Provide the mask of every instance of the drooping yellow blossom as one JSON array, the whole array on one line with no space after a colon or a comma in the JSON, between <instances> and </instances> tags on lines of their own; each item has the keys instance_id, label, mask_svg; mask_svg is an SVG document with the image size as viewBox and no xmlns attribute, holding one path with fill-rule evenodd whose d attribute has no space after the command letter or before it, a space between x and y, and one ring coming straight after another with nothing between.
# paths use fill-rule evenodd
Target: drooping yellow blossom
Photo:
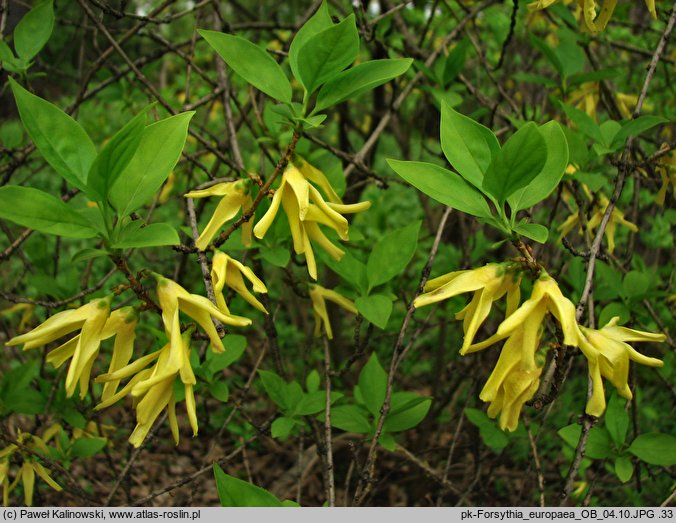
<instances>
[{"instance_id":1,"label":"drooping yellow blossom","mask_svg":"<svg viewBox=\"0 0 676 523\"><path fill-rule=\"evenodd\" d=\"M564 344L568 345L577 346L578 332L574 304L562 294L555 280L543 271L535 282L530 298L526 301L500 324L495 334L482 342L471 345L465 353L469 353L481 350L505 338L515 336L519 337L522 354L521 360L526 370L531 371L537 368L536 355L540 342L542 327L545 316L549 313L553 315L561 326Z\"/></svg>"},{"instance_id":2,"label":"drooping yellow blossom","mask_svg":"<svg viewBox=\"0 0 676 523\"><path fill-rule=\"evenodd\" d=\"M589 372L592 381L593 391L586 407L586 413L597 417L603 414L606 405L602 377L606 378L617 390L620 395L629 400L633 397L628 384L629 360L645 365L655 367L663 367L663 362L658 359L642 355L625 342L634 341L644 341L661 342L666 339L666 335L645 332L618 326L619 317L613 317L604 327L598 330L587 328L580 326L579 342L578 346L588 360Z\"/></svg>"},{"instance_id":3,"label":"drooping yellow blossom","mask_svg":"<svg viewBox=\"0 0 676 523\"><path fill-rule=\"evenodd\" d=\"M580 20L580 24L582 32L589 32L594 33L602 31L605 29L612 15L617 4L617 0L603 0L602 2L594 0L576 0L581 11ZM537 0L527 5L530 11L545 9L558 2L558 0ZM655 0L645 0L645 3L652 17L656 19ZM597 7L600 6L600 11L597 16Z\"/></svg>"},{"instance_id":4,"label":"drooping yellow blossom","mask_svg":"<svg viewBox=\"0 0 676 523\"><path fill-rule=\"evenodd\" d=\"M0 316L10 316L18 312L22 312L20 320L17 329L20 332L25 330L29 324L30 320L34 314L35 305L26 303L18 303L11 306L0 311Z\"/></svg>"},{"instance_id":5,"label":"drooping yellow blossom","mask_svg":"<svg viewBox=\"0 0 676 523\"><path fill-rule=\"evenodd\" d=\"M212 321L212 317L227 325L238 326L245 326L251 324L251 319L226 313L220 310L206 297L190 293L177 283L153 272L157 282L156 290L162 315L165 331L170 341L172 366L179 369L184 349L181 340L179 316L179 311L183 311L200 325L210 339L212 348L215 352L224 352L224 346Z\"/></svg>"},{"instance_id":6,"label":"drooping yellow blossom","mask_svg":"<svg viewBox=\"0 0 676 523\"><path fill-rule=\"evenodd\" d=\"M625 219L624 214L616 205L612 211L606 226L604 233L608 246L608 252L612 254L615 248L615 233L618 224L623 226L633 232L638 232L638 227L633 223ZM592 213L587 222L587 230L593 234L595 229L601 222L609 203L609 199L600 192L594 200L588 188L583 185L583 190L588 199L595 202ZM574 229L580 227L579 213L574 211L557 229L560 233L560 238L564 237Z\"/></svg>"},{"instance_id":7,"label":"drooping yellow blossom","mask_svg":"<svg viewBox=\"0 0 676 523\"><path fill-rule=\"evenodd\" d=\"M501 351L498 361L480 394L480 399L490 403L487 414L494 419L499 414L499 424L502 430L514 431L517 427L520 414L524 404L532 398L537 391L542 370L542 366L531 367L524 363L523 355L524 333L524 326L519 326L506 341ZM537 347L530 346L529 350L536 350Z\"/></svg>"},{"instance_id":8,"label":"drooping yellow blossom","mask_svg":"<svg viewBox=\"0 0 676 523\"><path fill-rule=\"evenodd\" d=\"M507 305L507 317L517 308L520 297L520 278L514 263L490 263L479 269L455 271L428 281L424 288L425 293L417 297L414 301L414 306L418 308L450 298L468 292L474 292L474 296L468 305L456 314L456 319L463 319L464 338L460 353L464 354L472 343L478 330L489 314L493 303L506 295Z\"/></svg>"},{"instance_id":9,"label":"drooping yellow blossom","mask_svg":"<svg viewBox=\"0 0 676 523\"><path fill-rule=\"evenodd\" d=\"M326 305L326 300L333 302L349 312L356 315L358 312L353 302L333 290L328 289L311 283L309 293L313 308L315 322L314 335L317 337L321 336L322 325L328 339L333 339L330 320Z\"/></svg>"},{"instance_id":10,"label":"drooping yellow blossom","mask_svg":"<svg viewBox=\"0 0 676 523\"><path fill-rule=\"evenodd\" d=\"M222 197L206 227L195 242L196 247L200 250L205 250L212 239L224 224L235 217L240 210L245 211L251 207L252 201L249 191L249 183L243 180L233 182L219 183L206 189L187 192L184 197L199 198L211 196L218 196ZM251 243L252 219L242 225L242 243L248 247Z\"/></svg>"},{"instance_id":11,"label":"drooping yellow blossom","mask_svg":"<svg viewBox=\"0 0 676 523\"><path fill-rule=\"evenodd\" d=\"M251 269L221 251L216 250L212 262L212 267L211 276L217 304L220 310L229 315L229 310L226 304L223 292L225 286L231 288L241 296L245 300L254 307L262 312L267 314L266 309L247 288L244 281L244 276L252 283L254 292L263 293L267 293L267 289L263 282L257 277Z\"/></svg>"},{"instance_id":12,"label":"drooping yellow blossom","mask_svg":"<svg viewBox=\"0 0 676 523\"><path fill-rule=\"evenodd\" d=\"M194 328L190 328L179 336L180 350L176 361L171 342L160 349L133 362L113 372L96 377L97 382L119 381L131 377L130 381L118 392L107 400L96 406L97 410L110 406L130 392L134 399L137 424L128 441L137 448L142 444L160 413L167 407L170 427L175 444L179 443L179 432L176 414L176 402L174 390L174 383L178 377L184 386L186 406L189 422L193 431L193 436L197 434L198 428L193 388L196 381L190 362L190 338ZM154 362L153 367L147 367Z\"/></svg>"},{"instance_id":13,"label":"drooping yellow blossom","mask_svg":"<svg viewBox=\"0 0 676 523\"><path fill-rule=\"evenodd\" d=\"M567 103L583 111L592 118L596 120L596 112L599 102L599 82L585 82L568 95Z\"/></svg>"},{"instance_id":14,"label":"drooping yellow blossom","mask_svg":"<svg viewBox=\"0 0 676 523\"><path fill-rule=\"evenodd\" d=\"M137 316L133 307L123 307L112 312L106 321L100 335L101 342L115 336L115 341L111 358L109 372L126 365L132 355L137 321ZM73 357L79 341L80 334L47 354L46 360L56 368L58 368L69 359ZM118 383L110 383L104 386L103 400L115 393ZM91 373L91 369L98 353L98 348L90 360L83 375L87 377L87 383Z\"/></svg>"},{"instance_id":15,"label":"drooping yellow blossom","mask_svg":"<svg viewBox=\"0 0 676 523\"><path fill-rule=\"evenodd\" d=\"M91 369L98 353L104 327L108 318L112 296L108 296L104 298L94 300L79 308L60 312L56 314L28 333L15 337L8 341L6 345L15 345L24 344L24 350L42 346L74 331L80 329L80 333L49 353L48 358L52 361L64 361L71 357L71 361L66 378L66 391L67 397L72 396L78 383L80 384L80 398L83 399L87 394Z\"/></svg>"},{"instance_id":16,"label":"drooping yellow blossom","mask_svg":"<svg viewBox=\"0 0 676 523\"><path fill-rule=\"evenodd\" d=\"M21 482L23 486L24 502L26 506L32 506L36 474L52 488L57 491L62 491L61 487L50 475L50 471L43 466L35 454L48 454L47 442L62 429L59 425L53 425L43 432L43 438L20 431L16 440L18 444L11 444L0 451L0 485L3 490L3 505L7 506L9 502L9 495ZM9 483L11 459L14 454L20 455L22 464L11 483Z\"/></svg>"},{"instance_id":17,"label":"drooping yellow blossom","mask_svg":"<svg viewBox=\"0 0 676 523\"><path fill-rule=\"evenodd\" d=\"M676 151L672 150L669 153L660 158L659 162L655 170L660 176L662 184L655 198L656 203L660 206L664 206L669 185L672 187L672 197L676 200Z\"/></svg>"},{"instance_id":18,"label":"drooping yellow blossom","mask_svg":"<svg viewBox=\"0 0 676 523\"><path fill-rule=\"evenodd\" d=\"M355 204L343 204L323 174L306 162L302 163L300 169L293 161L287 167L283 173L280 186L275 192L269 209L252 230L256 237L262 239L271 225L281 205L287 217L292 237L295 253L305 255L310 276L316 281L317 277L316 262L310 241L316 242L337 261L344 255L344 251L334 245L324 234L319 227L320 224L334 229L342 240L348 240L348 223L343 214L360 212L370 208L370 202L362 202ZM325 201L320 192L309 181L317 184L326 194L329 201Z\"/></svg>"}]
</instances>

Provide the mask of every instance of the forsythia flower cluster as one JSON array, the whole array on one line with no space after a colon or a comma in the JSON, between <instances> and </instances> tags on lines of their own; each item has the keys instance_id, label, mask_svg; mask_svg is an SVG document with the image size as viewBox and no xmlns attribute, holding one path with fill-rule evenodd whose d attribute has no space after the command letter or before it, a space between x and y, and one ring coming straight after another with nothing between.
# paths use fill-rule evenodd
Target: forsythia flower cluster
<instances>
[{"instance_id":1,"label":"forsythia flower cluster","mask_svg":"<svg viewBox=\"0 0 676 523\"><path fill-rule=\"evenodd\" d=\"M50 475L50 471L39 462L38 454L48 455L48 448L47 444L62 428L58 425L52 425L44 431L41 437L24 432L19 432L15 442L0 451L0 486L3 492L2 502L5 507L9 502L9 495L21 481L23 486L24 500L26 506L32 506L36 475L56 491L62 491L61 487ZM19 455L22 462L20 469L14 473L14 479L10 484L10 462L13 455Z\"/></svg>"},{"instance_id":2,"label":"forsythia flower cluster","mask_svg":"<svg viewBox=\"0 0 676 523\"><path fill-rule=\"evenodd\" d=\"M617 0L575 0L581 12L579 16L581 30L584 32L596 33L605 29L617 5ZM537 0L528 4L529 11L533 11L545 9L559 2L559 0ZM655 0L645 0L646 6L652 18L656 18ZM597 8L601 9L597 13Z\"/></svg>"},{"instance_id":3,"label":"forsythia flower cluster","mask_svg":"<svg viewBox=\"0 0 676 523\"><path fill-rule=\"evenodd\" d=\"M261 311L267 312L246 287L243 277L251 281L255 292L267 292L265 285L244 265L221 252L215 255L212 274L217 304L200 295L192 294L175 282L157 274L152 274L157 282L156 291L168 343L160 349L130 362L133 355L138 313L133 307L124 307L111 311L112 295L92 301L76 309L59 312L28 333L12 338L6 345L23 345L24 350L41 347L74 332L78 333L47 354L46 360L58 368L70 359L65 385L67 397L73 396L78 385L80 398L84 398L88 392L91 373L100 349L101 342L114 336L115 340L108 371L94 380L104 384L98 409L109 407L128 394L132 395L137 424L129 440L136 447L140 446L160 413L167 407L170 426L174 439L178 443L178 426L175 407L174 383L179 379L184 387L187 417L195 435L198 429L193 389L196 381L190 362L192 325L182 332L178 313L183 312L198 324L207 335L215 352L224 352L224 346L212 320L216 320L226 325L242 327L251 324L251 319L231 314L223 296L224 287L228 286ZM120 385L123 380L129 380L120 390Z\"/></svg>"},{"instance_id":4,"label":"forsythia flower cluster","mask_svg":"<svg viewBox=\"0 0 676 523\"><path fill-rule=\"evenodd\" d=\"M291 160L282 174L281 183L274 193L269 208L253 229L253 234L259 239L264 238L275 219L281 207L286 215L291 233L294 252L305 255L309 276L317 281L317 267L312 243L317 244L336 260L342 259L344 251L331 242L321 229L320 225L333 229L341 240L348 240L348 221L343 215L364 211L370 207L369 201L352 204L344 204L323 172L296 155ZM196 248L205 250L215 235L224 224L235 217L239 211L246 212L252 204L247 181L236 181L216 184L207 189L188 192L185 197L198 198L209 196L222 197L207 225L196 241ZM263 283L251 270L218 250L214 255L212 277L217 303L221 310L228 311L221 292L225 282L256 309L266 312L262 304L245 288L243 277L249 280L255 292L265 292ZM353 314L358 314L353 302L333 291L312 283L309 292L315 319L315 335L320 336L323 327L328 338L332 339L332 331L326 306L327 299ZM251 245L252 222L248 221L242 225L242 241L245 246Z\"/></svg>"},{"instance_id":5,"label":"forsythia flower cluster","mask_svg":"<svg viewBox=\"0 0 676 523\"><path fill-rule=\"evenodd\" d=\"M468 292L474 292L473 298L467 306L456 314L456 319L463 319L464 340L459 353L463 355L482 350L500 341L505 340L496 365L480 394L482 401L490 402L488 413L491 417L499 416L500 428L515 431L523 404L533 398L538 389L546 353L541 343L545 318L550 315L559 323L565 345L577 347L587 359L593 390L586 406L586 413L598 417L606 410L602 378L609 380L623 397L631 400L632 394L628 384L629 359L653 367L663 366L660 360L641 355L625 342L632 341L664 341L665 335L644 332L616 326L618 318L614 318L600 330L582 327L577 323L574 304L562 294L555 280L543 271L534 284L530 298L519 305L520 295L521 271L518 264L509 262L500 264L493 263L478 269L453 272L429 281L424 289L425 293L416 298L413 305L420 307ZM506 295L506 316L494 335L481 342L474 341L478 329L488 316L493 303Z\"/></svg>"},{"instance_id":6,"label":"forsythia flower cluster","mask_svg":"<svg viewBox=\"0 0 676 523\"><path fill-rule=\"evenodd\" d=\"M586 198L594 204L592 208L591 216L587 219L586 228L591 234L601 222L609 203L608 198L600 193L593 195L587 186L582 183L582 188ZM624 217L624 213L615 206L610 215L609 220L604 231L608 246L608 253L613 254L615 247L615 233L618 225L622 225L634 233L638 232L638 227L634 223L629 221ZM573 212L557 229L560 233L560 238L564 237L570 232L577 229L582 233L579 212Z\"/></svg>"}]
</instances>

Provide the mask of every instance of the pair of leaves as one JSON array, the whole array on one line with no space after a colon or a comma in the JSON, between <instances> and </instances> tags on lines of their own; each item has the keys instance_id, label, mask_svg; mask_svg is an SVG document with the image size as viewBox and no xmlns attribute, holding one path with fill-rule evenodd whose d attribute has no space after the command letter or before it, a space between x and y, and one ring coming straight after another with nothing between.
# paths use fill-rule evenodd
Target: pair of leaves
<instances>
[{"instance_id":1,"label":"pair of leaves","mask_svg":"<svg viewBox=\"0 0 676 523\"><path fill-rule=\"evenodd\" d=\"M333 408L331 414L331 422L334 427L351 432L367 434L373 434L386 396L387 386L387 375L374 352L361 370L358 380L358 385L354 387L356 404L345 404ZM390 411L386 417L380 442L390 450L394 448L394 440L390 437L382 438L389 434L403 431L417 426L425 417L431 405L431 399L411 392L394 392L391 397Z\"/></svg>"},{"instance_id":2,"label":"pair of leaves","mask_svg":"<svg viewBox=\"0 0 676 523\"><path fill-rule=\"evenodd\" d=\"M98 152L85 130L71 117L49 102L30 93L10 78L10 82L23 124L40 152L53 169L70 184L84 192L101 206L107 207L109 202L118 211L118 222L145 204L158 190L178 161L186 138L188 125L193 113L181 113L145 127L145 109L131 120ZM77 210L53 196L33 188L6 186L0 189L0 217L45 233L80 238L108 235L105 224L106 217L92 214L89 209ZM128 224L110 239L113 248L124 248L176 244L179 240L175 230L167 224L152 224L142 229L139 223Z\"/></svg>"},{"instance_id":3,"label":"pair of leaves","mask_svg":"<svg viewBox=\"0 0 676 523\"><path fill-rule=\"evenodd\" d=\"M340 22L334 24L329 13L327 3L323 2L316 13L301 27L291 44L289 51L289 65L293 75L303 87L305 92L304 104L307 98L319 89L313 114L349 99L385 83L402 74L410 67L412 59L393 59L373 60L345 70L357 57L359 49L359 38L354 15L350 15ZM230 67L249 83L269 96L292 107L292 86L283 69L270 53L243 37L207 30L197 31ZM310 126L320 125L322 119L310 115L306 120L303 111L282 112L288 119L302 120Z\"/></svg>"},{"instance_id":4,"label":"pair of leaves","mask_svg":"<svg viewBox=\"0 0 676 523\"><path fill-rule=\"evenodd\" d=\"M635 137L660 124L668 122L666 118L653 115L645 115L622 122L610 120L598 125L591 117L581 110L569 105L561 104L563 109L567 116L580 132L595 142L594 147L597 153L604 154L616 152L623 148L628 138Z\"/></svg>"},{"instance_id":5,"label":"pair of leaves","mask_svg":"<svg viewBox=\"0 0 676 523\"><path fill-rule=\"evenodd\" d=\"M298 382L294 381L288 383L281 377L272 371L259 370L258 373L265 391L282 412L283 416L275 420L271 427L273 437L284 439L289 436L295 427L305 425L301 417L314 415L324 410L326 402L326 392L318 389L318 375L311 374L312 380L308 379L308 393L304 392ZM330 396L331 404L342 397L341 393L333 391Z\"/></svg>"},{"instance_id":6,"label":"pair of leaves","mask_svg":"<svg viewBox=\"0 0 676 523\"><path fill-rule=\"evenodd\" d=\"M25 74L33 59L47 43L53 31L54 19L53 0L44 0L33 7L19 22L16 26L13 33L13 43L16 57L6 42L0 39L0 60L4 68L11 72Z\"/></svg>"},{"instance_id":7,"label":"pair of leaves","mask_svg":"<svg viewBox=\"0 0 676 523\"><path fill-rule=\"evenodd\" d=\"M496 137L491 130L454 110L451 106L443 101L441 115L441 149L458 174L436 165L423 162L387 161L395 172L418 189L441 203L472 215L506 232L513 231L540 242L546 241L548 231L541 225L515 222L517 212L532 206L547 197L558 184L568 163L568 150L565 136L557 122L551 122L539 127L531 122L525 124L501 147ZM506 220L504 209L505 202L509 204L512 216L510 222ZM493 203L499 215L494 217L488 202Z\"/></svg>"}]
</instances>

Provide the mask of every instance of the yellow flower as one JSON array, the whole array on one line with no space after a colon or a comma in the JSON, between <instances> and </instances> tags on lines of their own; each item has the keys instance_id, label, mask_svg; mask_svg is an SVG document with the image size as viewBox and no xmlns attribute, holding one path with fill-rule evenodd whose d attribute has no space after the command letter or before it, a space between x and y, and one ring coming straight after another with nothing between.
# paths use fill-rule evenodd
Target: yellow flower
<instances>
[{"instance_id":1,"label":"yellow flower","mask_svg":"<svg viewBox=\"0 0 676 523\"><path fill-rule=\"evenodd\" d=\"M460 353L464 355L472 343L479 328L490 312L493 303L507 294L507 317L517 308L520 297L520 279L515 270L514 264L506 263L501 264L491 263L479 269L455 271L428 281L424 288L425 293L417 297L414 301L414 307L420 307L441 301L466 292L474 292L474 296L468 305L456 314L456 319L463 319L464 338Z\"/></svg>"},{"instance_id":2,"label":"yellow flower","mask_svg":"<svg viewBox=\"0 0 676 523\"><path fill-rule=\"evenodd\" d=\"M618 0L603 0L600 12L597 17L597 0L577 0L577 4L582 12L580 23L582 32L599 32L604 30L608 23L613 13ZM527 5L530 11L544 9L558 2L558 0L537 0ZM652 17L656 19L655 0L645 0L646 5Z\"/></svg>"},{"instance_id":3,"label":"yellow flower","mask_svg":"<svg viewBox=\"0 0 676 523\"><path fill-rule=\"evenodd\" d=\"M466 353L474 352L485 348L505 338L515 336L519 337L522 356L521 360L526 370L531 371L537 368L535 357L540 341L542 326L546 314L551 313L560 324L565 345L577 346L578 332L574 304L562 294L555 280L543 271L535 283L530 298L500 324L495 334L486 340L468 347Z\"/></svg>"},{"instance_id":4,"label":"yellow flower","mask_svg":"<svg viewBox=\"0 0 676 523\"><path fill-rule=\"evenodd\" d=\"M100 336L101 341L116 336L110 363L109 372L126 365L132 355L137 321L136 311L132 307L126 307L114 310L107 319ZM47 354L46 360L57 369L66 361L73 356L81 335L77 336ZM110 383L103 387L103 400L115 393L118 383ZM91 369L98 353L98 349L91 359L86 370L87 382L91 373Z\"/></svg>"},{"instance_id":5,"label":"yellow flower","mask_svg":"<svg viewBox=\"0 0 676 523\"><path fill-rule=\"evenodd\" d=\"M322 325L323 325L327 338L332 339L332 331L329 317L326 306L326 300L333 302L349 312L356 315L358 312L353 302L333 290L328 289L311 283L309 293L313 308L315 321L314 336L321 336Z\"/></svg>"},{"instance_id":6,"label":"yellow flower","mask_svg":"<svg viewBox=\"0 0 676 523\"><path fill-rule=\"evenodd\" d=\"M603 414L606 405L602 379L604 377L611 382L621 396L629 400L633 397L628 384L629 360L645 365L655 367L663 367L663 362L658 359L642 355L625 342L632 341L646 341L661 342L666 339L666 335L645 332L618 326L619 317L614 317L600 330L591 329L580 326L579 341L579 347L588 360L590 376L592 380L593 390L592 395L587 404L586 413L597 417Z\"/></svg>"},{"instance_id":7,"label":"yellow flower","mask_svg":"<svg viewBox=\"0 0 676 523\"><path fill-rule=\"evenodd\" d=\"M179 377L184 387L186 406L189 422L193 431L193 436L197 434L198 428L193 388L196 381L190 362L190 338L194 328L190 328L179 336L180 348L178 361L175 361L172 344L168 343L159 350L143 357L114 372L102 375L96 378L97 382L119 381L131 377L130 381L117 393L95 407L97 411L111 405L129 393L133 395L137 424L128 441L137 448L141 445L160 413L167 407L169 423L173 438L177 445L179 441L179 433L176 415L176 401L174 391L174 383ZM153 367L147 367L154 362Z\"/></svg>"},{"instance_id":8,"label":"yellow flower","mask_svg":"<svg viewBox=\"0 0 676 523\"><path fill-rule=\"evenodd\" d=\"M201 198L209 196L218 196L222 197L206 227L195 242L196 247L200 250L205 250L214 236L226 222L234 218L241 208L244 212L251 207L252 202L249 190L249 184L245 181L241 180L233 182L220 183L203 190L192 191L185 194L185 197L196 198ZM242 224L242 243L246 246L251 245L252 220Z\"/></svg>"},{"instance_id":9,"label":"yellow flower","mask_svg":"<svg viewBox=\"0 0 676 523\"><path fill-rule=\"evenodd\" d=\"M72 396L78 383L80 384L80 398L84 399L87 394L91 369L99 350L102 333L108 317L112 296L94 300L77 309L64 311L56 314L28 333L15 337L8 341L6 345L13 345L24 344L24 350L42 346L76 330L80 329L81 333L49 353L48 359L52 361L61 360L62 364L65 359L72 358L66 377L66 391L67 397Z\"/></svg>"},{"instance_id":10,"label":"yellow flower","mask_svg":"<svg viewBox=\"0 0 676 523\"><path fill-rule=\"evenodd\" d=\"M487 414L494 419L500 413L499 422L501 429L512 431L516 430L523 405L533 397L539 386L539 380L542 370L541 366L532 367L523 359L524 327L520 325L505 342L496 365L480 394L480 399L490 403Z\"/></svg>"},{"instance_id":11,"label":"yellow flower","mask_svg":"<svg viewBox=\"0 0 676 523\"><path fill-rule=\"evenodd\" d=\"M220 310L229 314L229 310L226 304L223 294L223 290L226 285L234 290L251 305L262 312L268 314L263 305L255 298L245 285L243 277L246 277L253 285L254 292L267 293L267 289L263 282L257 277L251 269L221 251L216 251L213 258L211 275L217 304Z\"/></svg>"},{"instance_id":12,"label":"yellow flower","mask_svg":"<svg viewBox=\"0 0 676 523\"><path fill-rule=\"evenodd\" d=\"M202 296L190 293L177 283L158 274L154 273L157 283L156 289L166 334L170 340L172 366L178 368L182 359L183 347L181 340L179 316L179 311L183 311L200 325L210 339L212 348L215 352L224 352L224 347L211 318L216 318L226 325L239 326L245 326L251 324L251 320L240 316L231 315L220 310L208 299Z\"/></svg>"},{"instance_id":13,"label":"yellow flower","mask_svg":"<svg viewBox=\"0 0 676 523\"><path fill-rule=\"evenodd\" d=\"M618 224L623 226L633 232L638 232L638 227L633 223L625 219L624 213L615 206L612 211L606 226L604 233L608 246L608 252L612 254L615 248L615 233ZM602 220L609 203L608 197L598 193L593 212L587 223L587 230L592 234ZM560 239L567 235L570 231L579 226L579 216L577 211L568 217L558 228L560 232ZM583 185L584 193L591 202L592 196L588 188Z\"/></svg>"},{"instance_id":14,"label":"yellow flower","mask_svg":"<svg viewBox=\"0 0 676 523\"><path fill-rule=\"evenodd\" d=\"M273 222L281 204L287 217L292 237L295 253L305 255L310 276L316 280L317 276L316 262L312 249L311 240L319 244L330 255L337 261L344 255L343 251L330 242L318 226L321 224L334 229L342 240L348 240L348 223L343 214L360 212L370 208L370 201L347 205L342 203L322 173L305 162L301 165L302 171L292 162L287 167L282 176L281 184L275 192L269 209L252 230L256 237L262 239ZM313 181L327 193L330 202L326 202L321 194L308 180Z\"/></svg>"},{"instance_id":15,"label":"yellow flower","mask_svg":"<svg viewBox=\"0 0 676 523\"><path fill-rule=\"evenodd\" d=\"M0 485L3 489L3 505L7 506L9 502L9 495L18 485L20 481L23 485L25 506L32 506L36 474L52 488L57 491L62 491L61 486L50 476L49 471L41 464L33 453L23 451L21 445L34 452L48 454L48 449L46 442L61 429L57 424L46 430L42 438L28 433L20 432L17 438L18 445L12 444L0 451ZM9 480L10 468L10 457L16 453L20 454L23 463L16 475L14 481L10 484Z\"/></svg>"}]
</instances>

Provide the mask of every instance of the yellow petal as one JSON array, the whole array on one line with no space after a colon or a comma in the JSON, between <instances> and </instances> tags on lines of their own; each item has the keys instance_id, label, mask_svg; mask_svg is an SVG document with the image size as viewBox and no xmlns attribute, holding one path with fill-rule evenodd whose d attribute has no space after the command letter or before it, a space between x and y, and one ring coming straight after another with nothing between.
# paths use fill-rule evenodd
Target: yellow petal
<instances>
[{"instance_id":1,"label":"yellow petal","mask_svg":"<svg viewBox=\"0 0 676 523\"><path fill-rule=\"evenodd\" d=\"M224 196L219 203L207 225L198 238L195 243L196 247L200 250L205 250L208 246L212 239L226 222L234 218L239 211L242 203L241 198L236 194Z\"/></svg>"},{"instance_id":2,"label":"yellow petal","mask_svg":"<svg viewBox=\"0 0 676 523\"><path fill-rule=\"evenodd\" d=\"M267 231L272 224L280 206L285 186L284 179L282 183L273 196L269 209L253 228L253 233L258 239L262 239L265 235Z\"/></svg>"},{"instance_id":3,"label":"yellow petal","mask_svg":"<svg viewBox=\"0 0 676 523\"><path fill-rule=\"evenodd\" d=\"M61 491L62 487L51 478L48 471L38 462L33 462L32 464L35 471L40 478L44 481L52 488L57 491Z\"/></svg>"},{"instance_id":4,"label":"yellow petal","mask_svg":"<svg viewBox=\"0 0 676 523\"><path fill-rule=\"evenodd\" d=\"M304 222L306 234L310 240L316 242L321 247L334 259L338 261L344 256L345 252L332 243L324 234L315 222L308 222Z\"/></svg>"},{"instance_id":5,"label":"yellow petal","mask_svg":"<svg viewBox=\"0 0 676 523\"><path fill-rule=\"evenodd\" d=\"M342 201L333 188L324 173L310 164L306 161L299 157L294 158L294 163L300 170L304 177L319 187L324 193L330 202L341 205Z\"/></svg>"},{"instance_id":6,"label":"yellow petal","mask_svg":"<svg viewBox=\"0 0 676 523\"><path fill-rule=\"evenodd\" d=\"M24 498L26 506L32 506L35 478L35 472L33 468L31 463L25 461L22 467L20 475L21 477L24 490Z\"/></svg>"},{"instance_id":7,"label":"yellow petal","mask_svg":"<svg viewBox=\"0 0 676 523\"><path fill-rule=\"evenodd\" d=\"M298 215L300 220L304 220L309 206L309 198L311 186L297 168L290 164L285 171L284 174L286 181L291 188L292 192L295 196L296 202L298 209Z\"/></svg>"}]
</instances>

